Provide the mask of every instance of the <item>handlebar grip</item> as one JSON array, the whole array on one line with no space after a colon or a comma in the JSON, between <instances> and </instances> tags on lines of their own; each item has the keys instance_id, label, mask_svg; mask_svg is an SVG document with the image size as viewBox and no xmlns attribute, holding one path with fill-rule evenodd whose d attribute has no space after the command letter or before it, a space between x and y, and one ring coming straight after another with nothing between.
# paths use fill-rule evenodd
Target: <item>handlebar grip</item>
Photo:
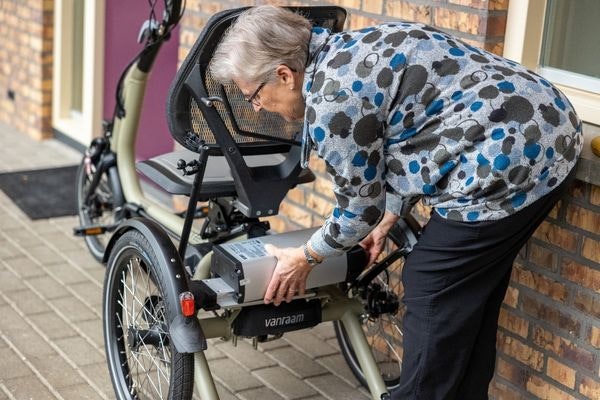
<instances>
[{"instance_id":1,"label":"handlebar grip","mask_svg":"<svg viewBox=\"0 0 600 400\"><path fill-rule=\"evenodd\" d=\"M174 25L178 23L181 16L182 6L182 0L164 0L165 4L165 10L164 23L169 26Z\"/></svg>"}]
</instances>

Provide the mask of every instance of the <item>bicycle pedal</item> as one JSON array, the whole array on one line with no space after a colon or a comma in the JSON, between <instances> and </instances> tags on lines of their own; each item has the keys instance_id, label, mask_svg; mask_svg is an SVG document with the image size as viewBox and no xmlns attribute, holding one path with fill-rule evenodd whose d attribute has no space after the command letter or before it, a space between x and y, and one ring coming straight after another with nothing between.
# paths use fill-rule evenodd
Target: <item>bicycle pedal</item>
<instances>
[{"instance_id":1,"label":"bicycle pedal","mask_svg":"<svg viewBox=\"0 0 600 400\"><path fill-rule=\"evenodd\" d=\"M73 234L76 236L91 236L100 235L105 233L114 231L118 227L118 223L113 225L101 225L87 226L77 227L73 228Z\"/></svg>"}]
</instances>

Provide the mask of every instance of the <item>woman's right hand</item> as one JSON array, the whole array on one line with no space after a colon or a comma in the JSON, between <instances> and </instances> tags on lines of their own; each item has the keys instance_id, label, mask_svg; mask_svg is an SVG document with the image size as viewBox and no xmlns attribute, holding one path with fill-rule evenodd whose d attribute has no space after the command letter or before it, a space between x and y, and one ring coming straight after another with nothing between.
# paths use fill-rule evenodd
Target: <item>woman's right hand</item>
<instances>
[{"instance_id":1,"label":"woman's right hand","mask_svg":"<svg viewBox=\"0 0 600 400\"><path fill-rule=\"evenodd\" d=\"M383 218L373 231L372 231L358 244L365 249L369 257L367 267L374 263L383 250L387 235L392 226L396 223L399 218L400 217L390 212L386 211Z\"/></svg>"}]
</instances>

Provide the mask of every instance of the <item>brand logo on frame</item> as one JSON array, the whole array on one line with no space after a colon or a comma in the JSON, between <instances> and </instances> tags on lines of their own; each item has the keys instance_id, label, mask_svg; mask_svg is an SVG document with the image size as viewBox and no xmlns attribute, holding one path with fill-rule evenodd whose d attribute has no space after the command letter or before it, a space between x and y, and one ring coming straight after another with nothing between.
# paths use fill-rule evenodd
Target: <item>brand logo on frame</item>
<instances>
[{"instance_id":1,"label":"brand logo on frame","mask_svg":"<svg viewBox=\"0 0 600 400\"><path fill-rule=\"evenodd\" d=\"M301 313L299 314L289 316L272 318L265 319L265 327L272 327L290 325L302 322L304 321L304 314Z\"/></svg>"}]
</instances>

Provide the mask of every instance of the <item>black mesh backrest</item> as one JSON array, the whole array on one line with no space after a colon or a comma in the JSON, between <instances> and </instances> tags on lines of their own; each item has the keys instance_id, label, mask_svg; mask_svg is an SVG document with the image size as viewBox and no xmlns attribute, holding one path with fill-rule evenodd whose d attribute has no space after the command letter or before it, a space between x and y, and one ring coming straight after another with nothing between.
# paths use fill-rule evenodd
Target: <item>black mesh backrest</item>
<instances>
[{"instance_id":1,"label":"black mesh backrest","mask_svg":"<svg viewBox=\"0 0 600 400\"><path fill-rule=\"evenodd\" d=\"M175 140L190 151L198 152L201 145L208 146L210 155L224 155L230 166L236 189L236 207L246 215L251 217L276 214L280 204L289 189L297 184L300 171L300 141L301 123L288 123L281 116L263 111L256 113L238 88L234 84L223 86L218 84L211 78L208 67L217 46L227 29L247 7L216 13L208 22L179 70L171 87L168 100L167 113L170 131ZM337 32L342 30L346 14L343 8L332 6L290 8L310 19L314 24ZM248 167L244 160L243 155L287 153L286 161L274 166L264 166Z\"/></svg>"},{"instance_id":2,"label":"black mesh backrest","mask_svg":"<svg viewBox=\"0 0 600 400\"><path fill-rule=\"evenodd\" d=\"M233 84L222 86L213 80L209 73L208 66L216 47L226 30L242 11L248 8L238 8L217 13L209 20L178 72L170 89L167 112L170 131L176 141L191 151L196 151L200 139L210 148L213 155L221 152L215 135L229 134L238 146L242 154L263 154L286 151L279 141L270 140L271 138L287 140L291 143L297 141L302 127L301 122L287 122L277 114L263 111L256 113L251 104L245 101L242 92ZM301 7L291 8L310 19L314 24L339 32L343 27L346 13L342 8L325 6L323 7ZM226 103L212 102L228 132L216 132L210 128L207 120L199 105L201 97L221 97ZM241 134L240 131L263 135L259 138Z\"/></svg>"}]
</instances>

